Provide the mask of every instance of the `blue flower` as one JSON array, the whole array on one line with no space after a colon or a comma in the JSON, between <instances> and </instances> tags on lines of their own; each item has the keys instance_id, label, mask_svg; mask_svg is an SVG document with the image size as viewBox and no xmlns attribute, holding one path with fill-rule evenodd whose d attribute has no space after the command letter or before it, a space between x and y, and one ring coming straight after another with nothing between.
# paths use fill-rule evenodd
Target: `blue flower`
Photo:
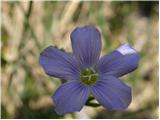
<instances>
[{"instance_id":1,"label":"blue flower","mask_svg":"<svg viewBox=\"0 0 160 120\"><path fill-rule=\"evenodd\" d=\"M131 88L118 78L136 69L138 65L138 63L140 56L135 49L128 44L124 44L112 52L106 55L99 59L102 46L101 38L101 34L95 27L91 26L86 26L84 27L79 27L74 30L71 34L71 39L73 54L68 54L59 50L52 46L47 47L40 55L40 63L44 70L48 75L62 79L67 80L67 82L61 85L57 90L52 97L53 101L55 105L55 111L60 115L76 111L80 111L85 104L90 94L94 96L97 101L108 110L122 110L128 107L131 101Z\"/></svg>"}]
</instances>

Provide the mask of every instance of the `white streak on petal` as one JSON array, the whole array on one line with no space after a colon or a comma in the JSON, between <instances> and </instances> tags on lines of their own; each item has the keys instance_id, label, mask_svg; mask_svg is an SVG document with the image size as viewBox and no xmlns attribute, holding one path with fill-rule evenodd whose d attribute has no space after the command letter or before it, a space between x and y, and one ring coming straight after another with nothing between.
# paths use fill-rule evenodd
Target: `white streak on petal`
<instances>
[{"instance_id":1,"label":"white streak on petal","mask_svg":"<svg viewBox=\"0 0 160 120\"><path fill-rule=\"evenodd\" d=\"M136 52L136 50L130 46L130 45L126 43L126 44L121 45L120 47L116 49L117 51L124 55L131 54L137 53Z\"/></svg>"}]
</instances>

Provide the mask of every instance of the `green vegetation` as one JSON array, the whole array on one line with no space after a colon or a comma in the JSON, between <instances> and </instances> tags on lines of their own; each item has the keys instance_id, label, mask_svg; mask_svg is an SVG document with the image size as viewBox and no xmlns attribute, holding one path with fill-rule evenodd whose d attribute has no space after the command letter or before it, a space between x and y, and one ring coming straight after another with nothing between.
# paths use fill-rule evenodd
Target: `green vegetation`
<instances>
[{"instance_id":1,"label":"green vegetation","mask_svg":"<svg viewBox=\"0 0 160 120\"><path fill-rule=\"evenodd\" d=\"M62 1L44 2L25 2L3 1L2 6L1 42L2 48L1 56L2 78L1 86L2 91L1 110L1 118L56 118L54 119L63 118L80 118L76 116L92 118L129 118L127 119L136 118L158 118L158 12L158 1L138 2L134 1L130 2L88 2L90 1L82 2L67 2ZM50 77L45 74L38 62L40 53L43 49L50 45L56 46L60 49L67 52L71 52L70 37L69 35L74 28L81 25L94 25L102 32L103 47L102 56L110 52L116 48L122 43L127 42L134 46L141 55L141 60L138 69L129 75L122 77L123 80L133 88L133 96L132 103L126 111L114 111L110 112L101 107L97 107L98 104L94 103L96 107L92 108L85 106L82 112L84 114L76 113L60 116L55 113L54 108L54 104L52 103L51 96L60 85L61 81L55 78ZM85 105L93 104L88 101Z\"/></svg>"}]
</instances>

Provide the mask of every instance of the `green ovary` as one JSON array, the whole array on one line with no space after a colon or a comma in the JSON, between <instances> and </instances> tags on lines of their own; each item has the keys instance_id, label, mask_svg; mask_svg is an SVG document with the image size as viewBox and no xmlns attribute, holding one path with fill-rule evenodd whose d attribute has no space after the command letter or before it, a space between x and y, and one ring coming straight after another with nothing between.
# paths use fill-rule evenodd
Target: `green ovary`
<instances>
[{"instance_id":1,"label":"green ovary","mask_svg":"<svg viewBox=\"0 0 160 120\"><path fill-rule=\"evenodd\" d=\"M92 69L84 69L86 70L82 70L80 73L80 81L87 86L90 86L94 84L94 82L95 84L98 78L98 74L96 73L97 72Z\"/></svg>"}]
</instances>

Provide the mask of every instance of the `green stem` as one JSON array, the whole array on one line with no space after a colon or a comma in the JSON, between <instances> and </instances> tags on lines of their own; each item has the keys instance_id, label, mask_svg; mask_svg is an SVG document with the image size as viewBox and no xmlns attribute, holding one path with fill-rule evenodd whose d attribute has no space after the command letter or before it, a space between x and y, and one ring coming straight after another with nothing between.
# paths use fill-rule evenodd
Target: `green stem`
<instances>
[{"instance_id":1,"label":"green stem","mask_svg":"<svg viewBox=\"0 0 160 120\"><path fill-rule=\"evenodd\" d=\"M21 9L24 13L25 20L24 21L24 27L23 31L22 35L23 33L22 37L22 41L23 41L25 32L28 30L26 29L29 29L31 33L31 35L33 38L33 40L35 40L36 45L40 50L41 46L38 41L38 39L36 35L29 22L29 19L31 15L33 6L33 1L31 1L30 0L29 5L27 12L26 13L24 9L19 3L19 5Z\"/></svg>"},{"instance_id":2,"label":"green stem","mask_svg":"<svg viewBox=\"0 0 160 120\"><path fill-rule=\"evenodd\" d=\"M90 96L87 101L87 102L91 102L89 101L96 99L94 97Z\"/></svg>"},{"instance_id":3,"label":"green stem","mask_svg":"<svg viewBox=\"0 0 160 120\"><path fill-rule=\"evenodd\" d=\"M87 106L94 107L99 107L100 105L101 104L90 102L93 101L95 98L91 96L90 96L87 101L85 105Z\"/></svg>"},{"instance_id":4,"label":"green stem","mask_svg":"<svg viewBox=\"0 0 160 120\"><path fill-rule=\"evenodd\" d=\"M87 103L84 105L92 107L99 107L101 105L97 103Z\"/></svg>"}]
</instances>

